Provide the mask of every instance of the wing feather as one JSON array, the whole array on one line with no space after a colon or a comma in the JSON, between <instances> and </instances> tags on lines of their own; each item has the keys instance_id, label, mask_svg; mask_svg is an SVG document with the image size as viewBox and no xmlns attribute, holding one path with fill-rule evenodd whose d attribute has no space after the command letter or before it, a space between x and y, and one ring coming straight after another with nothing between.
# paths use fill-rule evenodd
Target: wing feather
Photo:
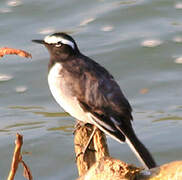
<instances>
[{"instance_id":1,"label":"wing feather","mask_svg":"<svg viewBox=\"0 0 182 180\"><path fill-rule=\"evenodd\" d=\"M95 119L102 127L105 123L105 128L112 132L113 128L118 129L113 124L125 124L131 126L132 115L131 114L132 109L129 103L122 92L119 86L110 73L103 67L97 63L86 56L81 55L77 59L73 59L68 61L68 62L63 64L65 70L66 68L65 76L65 80L68 84L67 87L70 87L70 92L71 90L73 96L76 96L85 112L90 112L93 116L92 118L96 117Z\"/></svg>"}]
</instances>

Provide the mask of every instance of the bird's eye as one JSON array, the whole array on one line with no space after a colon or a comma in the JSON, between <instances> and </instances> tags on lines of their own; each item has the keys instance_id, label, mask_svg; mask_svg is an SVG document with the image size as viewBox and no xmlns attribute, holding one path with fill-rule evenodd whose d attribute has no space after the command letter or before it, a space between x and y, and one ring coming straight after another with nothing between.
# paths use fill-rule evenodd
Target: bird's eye
<instances>
[{"instance_id":1,"label":"bird's eye","mask_svg":"<svg viewBox=\"0 0 182 180\"><path fill-rule=\"evenodd\" d=\"M63 44L60 42L61 41L57 42L55 46L58 47L59 47Z\"/></svg>"}]
</instances>

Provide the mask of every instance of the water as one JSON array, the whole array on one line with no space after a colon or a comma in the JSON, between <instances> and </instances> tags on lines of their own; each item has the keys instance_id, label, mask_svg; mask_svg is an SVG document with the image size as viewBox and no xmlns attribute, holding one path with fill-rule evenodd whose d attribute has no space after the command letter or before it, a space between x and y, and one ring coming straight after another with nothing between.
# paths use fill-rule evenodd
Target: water
<instances>
[{"instance_id":1,"label":"water","mask_svg":"<svg viewBox=\"0 0 182 180\"><path fill-rule=\"evenodd\" d=\"M134 127L139 137L150 150L154 156L158 164L181 159L182 146L181 142L182 108L182 90L181 75L182 63L174 60L181 57L182 39L182 23L181 19L182 13L181 1L161 0L122 0L118 1L100 0L89 1L73 0L67 1L49 0L14 0L10 1L0 0L0 23L1 47L7 46L26 50L32 53L33 59L25 59L15 56L6 56L0 60L0 162L0 179L6 179L10 166L16 132L22 133L24 137L23 152L28 152L23 157L30 167L35 179L76 179L77 175L73 145L73 132L74 120L66 114L54 101L49 91L47 83L47 73L48 53L46 49L31 42L31 39L37 39L42 38L46 35L56 31L63 31L70 32L78 43L81 51L96 60L107 68L115 77L133 107ZM126 145L122 145L109 138L108 140L110 151L112 156L125 161L138 164L137 160ZM21 167L17 173L16 179L23 179ZM152 45L150 39L155 47L143 47Z\"/></svg>"}]
</instances>

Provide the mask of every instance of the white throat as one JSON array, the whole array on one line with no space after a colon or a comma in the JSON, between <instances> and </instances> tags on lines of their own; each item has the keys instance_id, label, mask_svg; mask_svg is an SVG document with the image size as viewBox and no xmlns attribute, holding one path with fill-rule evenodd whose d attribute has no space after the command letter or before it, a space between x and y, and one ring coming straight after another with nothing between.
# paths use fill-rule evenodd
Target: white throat
<instances>
[{"instance_id":1,"label":"white throat","mask_svg":"<svg viewBox=\"0 0 182 180\"><path fill-rule=\"evenodd\" d=\"M49 87L53 96L59 105L67 112L72 116L81 121L86 122L90 122L88 117L87 116L87 115L80 106L80 105L76 97L71 95L73 94L67 89L65 85L66 83L64 78L65 77L61 75L61 70L62 72L63 67L60 63L56 63L50 70L48 76L48 81Z\"/></svg>"}]
</instances>

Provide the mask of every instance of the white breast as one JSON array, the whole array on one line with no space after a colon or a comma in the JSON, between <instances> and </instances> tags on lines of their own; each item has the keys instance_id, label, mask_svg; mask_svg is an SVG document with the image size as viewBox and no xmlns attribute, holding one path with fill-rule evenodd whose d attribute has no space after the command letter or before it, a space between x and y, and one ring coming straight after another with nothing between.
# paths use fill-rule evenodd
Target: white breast
<instances>
[{"instance_id":1,"label":"white breast","mask_svg":"<svg viewBox=\"0 0 182 180\"><path fill-rule=\"evenodd\" d=\"M64 78L60 73L63 67L62 66L60 63L56 63L51 69L49 72L48 77L48 81L49 87L53 96L59 105L67 112L72 116L79 120L84 122L91 123L89 119L87 114L82 110L76 97L71 96L71 93L67 92L67 89L64 88Z\"/></svg>"}]
</instances>

